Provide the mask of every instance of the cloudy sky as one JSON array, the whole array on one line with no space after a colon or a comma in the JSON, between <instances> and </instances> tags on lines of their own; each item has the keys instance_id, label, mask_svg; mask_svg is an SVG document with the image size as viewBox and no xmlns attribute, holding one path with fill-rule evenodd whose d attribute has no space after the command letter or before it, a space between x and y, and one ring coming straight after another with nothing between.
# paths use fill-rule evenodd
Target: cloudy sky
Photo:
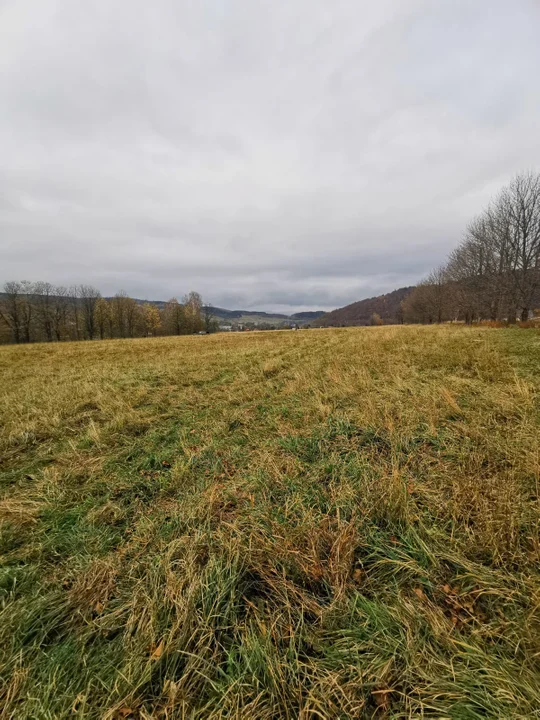
<instances>
[{"instance_id":1,"label":"cloudy sky","mask_svg":"<svg viewBox=\"0 0 540 720\"><path fill-rule=\"evenodd\" d=\"M540 2L533 0L309 0L0 0L0 279L43 279L59 284L92 283L109 295L122 288L134 297L164 299L196 288L208 302L225 307L287 310L328 309L416 282L457 243L468 219L520 169L540 169Z\"/></svg>"}]
</instances>

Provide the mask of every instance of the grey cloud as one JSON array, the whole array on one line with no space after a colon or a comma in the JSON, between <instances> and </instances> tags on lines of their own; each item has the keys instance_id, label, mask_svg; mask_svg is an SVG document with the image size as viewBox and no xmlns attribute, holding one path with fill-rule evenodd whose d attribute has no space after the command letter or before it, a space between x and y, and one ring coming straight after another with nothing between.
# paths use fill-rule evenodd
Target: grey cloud
<instances>
[{"instance_id":1,"label":"grey cloud","mask_svg":"<svg viewBox=\"0 0 540 720\"><path fill-rule=\"evenodd\" d=\"M214 305L289 310L333 307L417 281L457 243L467 220L519 169L540 169L540 95L536 81L540 55L537 33L540 11L534 0L439 0L383 0L379 3L309 0L275 3L159 0L153 4L137 0L9 0L0 5L0 282L13 278L47 279L56 283L93 282L109 295L121 287L134 296L162 299L196 288Z\"/></svg>"}]
</instances>

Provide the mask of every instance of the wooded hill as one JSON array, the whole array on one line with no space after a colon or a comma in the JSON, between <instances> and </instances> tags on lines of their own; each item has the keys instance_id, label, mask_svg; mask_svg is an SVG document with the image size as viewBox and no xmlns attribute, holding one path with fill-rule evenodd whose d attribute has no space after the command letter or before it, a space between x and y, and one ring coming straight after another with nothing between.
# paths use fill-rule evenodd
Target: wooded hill
<instances>
[{"instance_id":1,"label":"wooded hill","mask_svg":"<svg viewBox=\"0 0 540 720\"><path fill-rule=\"evenodd\" d=\"M316 324L323 327L336 326L346 326L369 325L373 322L374 316L378 316L385 324L391 324L403 322L401 303L407 298L415 287L411 286L398 289L386 294L361 300L327 313L317 320Z\"/></svg>"}]
</instances>

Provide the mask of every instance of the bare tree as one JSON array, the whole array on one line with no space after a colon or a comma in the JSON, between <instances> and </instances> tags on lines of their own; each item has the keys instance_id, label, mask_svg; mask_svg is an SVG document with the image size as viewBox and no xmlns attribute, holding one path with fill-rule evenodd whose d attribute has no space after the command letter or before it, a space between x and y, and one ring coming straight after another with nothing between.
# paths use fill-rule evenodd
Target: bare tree
<instances>
[{"instance_id":1,"label":"bare tree","mask_svg":"<svg viewBox=\"0 0 540 720\"><path fill-rule=\"evenodd\" d=\"M161 327L161 319L158 307L149 303L145 303L143 306L143 316L146 335L156 336Z\"/></svg>"},{"instance_id":2,"label":"bare tree","mask_svg":"<svg viewBox=\"0 0 540 720\"><path fill-rule=\"evenodd\" d=\"M51 283L45 282L38 282L34 284L33 293L33 299L38 323L43 333L44 337L47 342L52 342L54 339L54 317L55 295L55 288Z\"/></svg>"},{"instance_id":3,"label":"bare tree","mask_svg":"<svg viewBox=\"0 0 540 720\"><path fill-rule=\"evenodd\" d=\"M422 281L414 289L403 302L403 311L406 322L429 324L435 322L436 310L431 287L426 281Z\"/></svg>"},{"instance_id":4,"label":"bare tree","mask_svg":"<svg viewBox=\"0 0 540 720\"><path fill-rule=\"evenodd\" d=\"M70 321L72 333L77 341L83 337L82 322L80 308L80 290L79 286L71 286L68 291L69 295L70 315Z\"/></svg>"},{"instance_id":5,"label":"bare tree","mask_svg":"<svg viewBox=\"0 0 540 720\"><path fill-rule=\"evenodd\" d=\"M427 290L430 296L430 300L433 308L434 320L439 323L450 319L450 287L446 270L443 266L432 271L426 280Z\"/></svg>"},{"instance_id":6,"label":"bare tree","mask_svg":"<svg viewBox=\"0 0 540 720\"><path fill-rule=\"evenodd\" d=\"M211 306L205 303L203 310L204 330L208 333L216 332L218 328L218 324L217 320L213 315Z\"/></svg>"},{"instance_id":7,"label":"bare tree","mask_svg":"<svg viewBox=\"0 0 540 720\"><path fill-rule=\"evenodd\" d=\"M121 338L126 337L126 305L128 297L125 291L121 290L114 296L112 301L113 305L112 311L116 335Z\"/></svg>"},{"instance_id":8,"label":"bare tree","mask_svg":"<svg viewBox=\"0 0 540 720\"><path fill-rule=\"evenodd\" d=\"M33 291L34 287L32 282L28 281L21 281L20 285L23 298L21 305L22 315L22 334L23 342L31 342L33 338L32 332L33 328L33 323L34 309L32 301Z\"/></svg>"},{"instance_id":9,"label":"bare tree","mask_svg":"<svg viewBox=\"0 0 540 720\"><path fill-rule=\"evenodd\" d=\"M527 320L532 309L533 298L540 285L540 174L527 173L517 176L503 192L499 201L502 214L507 220L509 225L509 237L511 272L522 320Z\"/></svg>"},{"instance_id":10,"label":"bare tree","mask_svg":"<svg viewBox=\"0 0 540 720\"><path fill-rule=\"evenodd\" d=\"M95 320L94 313L96 304L101 295L98 289L88 285L80 285L78 288L78 294L83 322L84 328L88 339L93 339L95 334Z\"/></svg>"},{"instance_id":11,"label":"bare tree","mask_svg":"<svg viewBox=\"0 0 540 720\"><path fill-rule=\"evenodd\" d=\"M67 332L69 308L70 306L70 300L68 288L61 286L56 286L54 293L54 300L52 316L52 322L54 338L57 341L61 341Z\"/></svg>"},{"instance_id":12,"label":"bare tree","mask_svg":"<svg viewBox=\"0 0 540 720\"><path fill-rule=\"evenodd\" d=\"M187 327L187 332L196 332L202 330L203 328L202 308L203 304L201 296L199 293L192 291L183 298L183 302Z\"/></svg>"},{"instance_id":13,"label":"bare tree","mask_svg":"<svg viewBox=\"0 0 540 720\"><path fill-rule=\"evenodd\" d=\"M110 305L108 301L101 297L100 297L95 304L94 313L94 319L96 328L99 334L100 339L103 340L110 325L110 320L112 313Z\"/></svg>"},{"instance_id":14,"label":"bare tree","mask_svg":"<svg viewBox=\"0 0 540 720\"><path fill-rule=\"evenodd\" d=\"M127 336L131 338L135 336L137 328L141 321L141 317L138 305L134 299L126 296L125 301L125 320Z\"/></svg>"},{"instance_id":15,"label":"bare tree","mask_svg":"<svg viewBox=\"0 0 540 720\"><path fill-rule=\"evenodd\" d=\"M0 315L11 331L14 343L19 343L24 341L23 318L24 312L23 305L26 300L23 294L21 283L14 281L4 283L2 301L0 305Z\"/></svg>"},{"instance_id":16,"label":"bare tree","mask_svg":"<svg viewBox=\"0 0 540 720\"><path fill-rule=\"evenodd\" d=\"M187 333L187 326L185 310L184 306L179 303L177 299L173 297L165 304L164 315L165 327L168 333L178 335Z\"/></svg>"}]
</instances>

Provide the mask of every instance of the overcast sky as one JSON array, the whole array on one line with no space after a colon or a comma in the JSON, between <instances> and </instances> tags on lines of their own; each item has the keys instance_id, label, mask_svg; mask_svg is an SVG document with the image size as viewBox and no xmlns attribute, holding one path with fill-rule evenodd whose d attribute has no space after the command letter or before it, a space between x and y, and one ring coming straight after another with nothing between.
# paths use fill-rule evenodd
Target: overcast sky
<instances>
[{"instance_id":1,"label":"overcast sky","mask_svg":"<svg viewBox=\"0 0 540 720\"><path fill-rule=\"evenodd\" d=\"M222 307L290 311L332 308L416 282L458 242L467 222L516 171L540 168L540 1L529 0L121 0L0 0L0 282L11 279L48 280L57 284L92 283L107 295L122 289L136 298L163 299L197 289L205 300Z\"/></svg>"}]
</instances>

